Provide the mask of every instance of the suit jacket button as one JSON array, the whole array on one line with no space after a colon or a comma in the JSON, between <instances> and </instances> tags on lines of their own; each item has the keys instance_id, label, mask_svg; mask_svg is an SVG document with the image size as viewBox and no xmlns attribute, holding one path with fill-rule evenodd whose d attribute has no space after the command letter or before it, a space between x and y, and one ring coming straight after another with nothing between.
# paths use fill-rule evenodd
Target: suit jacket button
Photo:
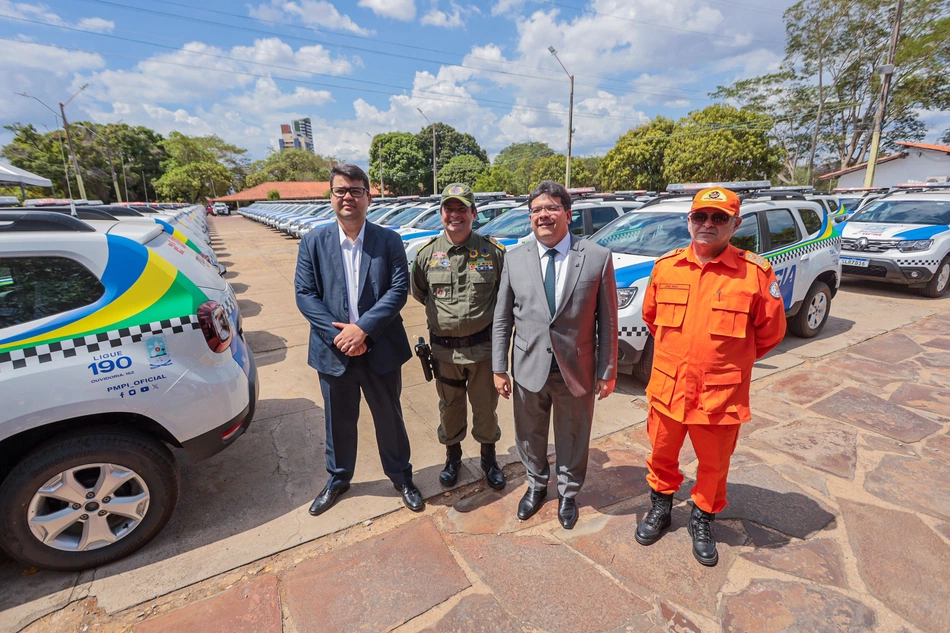
<instances>
[{"instance_id":1,"label":"suit jacket button","mask_svg":"<svg viewBox=\"0 0 950 633\"><path fill-rule=\"evenodd\" d=\"M553 352L552 351L550 347L545 350L549 353Z\"/></svg>"}]
</instances>

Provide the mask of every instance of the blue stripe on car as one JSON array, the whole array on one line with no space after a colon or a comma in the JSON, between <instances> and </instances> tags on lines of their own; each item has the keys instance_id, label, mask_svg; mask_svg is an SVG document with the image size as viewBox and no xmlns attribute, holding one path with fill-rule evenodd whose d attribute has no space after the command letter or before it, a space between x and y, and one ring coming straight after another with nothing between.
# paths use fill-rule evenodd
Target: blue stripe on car
<instances>
[{"instance_id":1,"label":"blue stripe on car","mask_svg":"<svg viewBox=\"0 0 950 633\"><path fill-rule=\"evenodd\" d=\"M652 272L655 262L653 261L648 261L617 269L615 272L616 284L618 288L625 288L629 287L635 282L649 276Z\"/></svg>"},{"instance_id":2,"label":"blue stripe on car","mask_svg":"<svg viewBox=\"0 0 950 633\"><path fill-rule=\"evenodd\" d=\"M893 237L908 240L924 240L929 239L940 233L950 231L950 227L943 225L936 226L928 226L912 229L895 234Z\"/></svg>"}]
</instances>

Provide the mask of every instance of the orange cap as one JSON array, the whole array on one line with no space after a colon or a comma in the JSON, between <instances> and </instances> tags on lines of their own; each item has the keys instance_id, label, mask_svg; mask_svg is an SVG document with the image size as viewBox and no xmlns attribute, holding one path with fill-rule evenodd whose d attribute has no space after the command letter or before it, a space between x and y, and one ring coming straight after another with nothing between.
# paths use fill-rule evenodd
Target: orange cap
<instances>
[{"instance_id":1,"label":"orange cap","mask_svg":"<svg viewBox=\"0 0 950 633\"><path fill-rule=\"evenodd\" d=\"M691 208L691 212L703 209L710 208L720 210L731 216L735 216L739 214L740 208L740 198L732 191L722 187L714 187L701 190L695 195Z\"/></svg>"}]
</instances>

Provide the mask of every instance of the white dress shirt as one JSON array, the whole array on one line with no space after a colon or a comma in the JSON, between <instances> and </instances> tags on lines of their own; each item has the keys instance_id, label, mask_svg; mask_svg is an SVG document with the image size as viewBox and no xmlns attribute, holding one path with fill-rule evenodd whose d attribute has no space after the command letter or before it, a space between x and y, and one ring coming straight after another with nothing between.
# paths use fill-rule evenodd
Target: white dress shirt
<instances>
[{"instance_id":1,"label":"white dress shirt","mask_svg":"<svg viewBox=\"0 0 950 633\"><path fill-rule=\"evenodd\" d=\"M338 226L347 292L349 319L349 323L356 323L359 318L358 302L359 296L359 276L365 231L365 221L356 239L352 241L348 238L341 225Z\"/></svg>"},{"instance_id":2,"label":"white dress shirt","mask_svg":"<svg viewBox=\"0 0 950 633\"><path fill-rule=\"evenodd\" d=\"M568 233L558 244L553 247L557 252L554 258L555 262L555 306L558 307L561 302L565 285L567 260L571 244L571 235L569 231ZM549 248L540 242L537 241L540 261L542 280L544 280L546 276Z\"/></svg>"}]
</instances>

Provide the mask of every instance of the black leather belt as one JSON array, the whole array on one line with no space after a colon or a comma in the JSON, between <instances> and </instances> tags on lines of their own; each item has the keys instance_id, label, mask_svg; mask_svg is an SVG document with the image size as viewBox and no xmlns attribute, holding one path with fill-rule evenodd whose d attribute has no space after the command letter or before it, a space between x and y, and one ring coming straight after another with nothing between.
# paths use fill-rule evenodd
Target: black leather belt
<instances>
[{"instance_id":1,"label":"black leather belt","mask_svg":"<svg viewBox=\"0 0 950 633\"><path fill-rule=\"evenodd\" d=\"M430 342L444 347L456 349L463 347L470 347L482 343L490 341L492 333L490 326L481 331L472 335L463 337L439 337L430 330Z\"/></svg>"}]
</instances>

